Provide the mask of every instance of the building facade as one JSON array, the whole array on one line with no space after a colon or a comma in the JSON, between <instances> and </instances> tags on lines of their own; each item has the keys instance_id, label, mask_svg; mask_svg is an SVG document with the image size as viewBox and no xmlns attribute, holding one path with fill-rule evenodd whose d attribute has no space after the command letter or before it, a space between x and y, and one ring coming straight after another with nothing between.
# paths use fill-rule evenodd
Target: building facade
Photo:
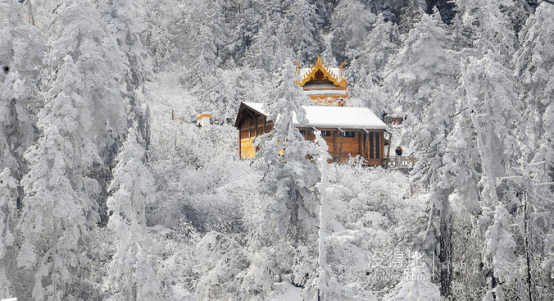
<instances>
[{"instance_id":1,"label":"building facade","mask_svg":"<svg viewBox=\"0 0 554 301\"><path fill-rule=\"evenodd\" d=\"M346 162L352 157L361 156L367 165L384 165L390 151L388 140L388 126L368 108L348 107L347 83L342 74L342 65L338 68L330 68L319 58L310 68L302 68L298 65L297 72L301 79L297 81L311 101L309 106L303 106L308 122L303 124L298 122L293 115L293 123L300 131L304 138L311 141L315 139L314 130L321 131L323 137L328 144L332 162ZM255 138L270 132L273 128L273 122L267 119L268 114L264 109L262 103L247 103L241 103L235 124L239 132L239 155L241 159L249 159L255 157L256 149L252 144Z\"/></svg>"}]
</instances>

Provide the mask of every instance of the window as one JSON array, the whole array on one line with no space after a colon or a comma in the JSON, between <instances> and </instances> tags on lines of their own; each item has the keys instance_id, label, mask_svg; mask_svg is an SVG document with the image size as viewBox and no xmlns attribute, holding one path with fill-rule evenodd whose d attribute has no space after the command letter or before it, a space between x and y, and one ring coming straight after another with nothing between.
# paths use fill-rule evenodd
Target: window
<instances>
[{"instance_id":1,"label":"window","mask_svg":"<svg viewBox=\"0 0 554 301\"><path fill-rule=\"evenodd\" d=\"M376 149L375 148L376 155L376 159L380 159L381 158L380 155L380 133L376 133L375 137Z\"/></svg>"},{"instance_id":2,"label":"window","mask_svg":"<svg viewBox=\"0 0 554 301\"><path fill-rule=\"evenodd\" d=\"M324 137L330 137L331 135L331 131L321 131L321 136Z\"/></svg>"},{"instance_id":3,"label":"window","mask_svg":"<svg viewBox=\"0 0 554 301\"><path fill-rule=\"evenodd\" d=\"M374 134L375 133L371 132L369 134L369 149L370 159L374 159Z\"/></svg>"},{"instance_id":4,"label":"window","mask_svg":"<svg viewBox=\"0 0 554 301\"><path fill-rule=\"evenodd\" d=\"M344 137L355 137L355 132L341 132L340 135Z\"/></svg>"},{"instance_id":5,"label":"window","mask_svg":"<svg viewBox=\"0 0 554 301\"><path fill-rule=\"evenodd\" d=\"M300 134L303 136L305 136L305 130L300 130Z\"/></svg>"}]
</instances>

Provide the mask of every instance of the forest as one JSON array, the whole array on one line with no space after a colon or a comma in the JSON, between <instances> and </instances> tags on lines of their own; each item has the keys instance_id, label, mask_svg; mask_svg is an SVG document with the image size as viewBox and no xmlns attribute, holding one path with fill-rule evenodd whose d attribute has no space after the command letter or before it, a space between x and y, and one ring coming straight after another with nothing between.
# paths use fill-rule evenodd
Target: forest
<instances>
[{"instance_id":1,"label":"forest","mask_svg":"<svg viewBox=\"0 0 554 301\"><path fill-rule=\"evenodd\" d=\"M298 301L411 300L552 300L554 291L554 6L539 0L35 0L0 0L0 299L47 301L76 300L238 300ZM320 136L315 143L304 140L292 123L292 115L302 116L307 99L298 85L295 62L307 68L320 57L332 68L344 64L350 106L407 117L401 125L391 126L393 147L401 146L418 160L413 168L401 169L366 166L358 156L345 163L328 163L327 145ZM191 116L210 111L217 120L235 118L241 102L264 103L276 127L255 141L259 150L254 159L240 160L237 129L230 123L200 127L190 122Z\"/></svg>"}]
</instances>

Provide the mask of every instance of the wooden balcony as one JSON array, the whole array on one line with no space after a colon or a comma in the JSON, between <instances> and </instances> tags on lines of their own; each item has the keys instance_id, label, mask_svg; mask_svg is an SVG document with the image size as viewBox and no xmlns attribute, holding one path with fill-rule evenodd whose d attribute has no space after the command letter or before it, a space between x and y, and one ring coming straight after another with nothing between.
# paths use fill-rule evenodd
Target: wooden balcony
<instances>
[{"instance_id":1,"label":"wooden balcony","mask_svg":"<svg viewBox=\"0 0 554 301\"><path fill-rule=\"evenodd\" d=\"M396 156L385 159L386 163L386 168L413 168L417 160L413 154L412 154L408 156Z\"/></svg>"}]
</instances>

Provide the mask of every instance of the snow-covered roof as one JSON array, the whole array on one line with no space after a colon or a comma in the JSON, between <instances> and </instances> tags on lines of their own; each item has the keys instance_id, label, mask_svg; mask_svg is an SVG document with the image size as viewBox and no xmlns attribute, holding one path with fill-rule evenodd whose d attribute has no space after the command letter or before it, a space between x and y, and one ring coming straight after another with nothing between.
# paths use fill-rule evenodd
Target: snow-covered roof
<instances>
[{"instance_id":1,"label":"snow-covered roof","mask_svg":"<svg viewBox=\"0 0 554 301\"><path fill-rule=\"evenodd\" d=\"M304 78L306 75L312 68L300 68L299 70L299 74L300 78Z\"/></svg>"},{"instance_id":2,"label":"snow-covered roof","mask_svg":"<svg viewBox=\"0 0 554 301\"><path fill-rule=\"evenodd\" d=\"M329 68L328 70L332 73L333 73L335 77L339 79L340 82L342 79L341 73L341 69L339 68Z\"/></svg>"},{"instance_id":3,"label":"snow-covered roof","mask_svg":"<svg viewBox=\"0 0 554 301\"><path fill-rule=\"evenodd\" d=\"M356 107L317 106L302 106L306 112L307 124L302 124L297 121L296 116L293 116L293 125L300 127L331 128L358 129L373 129L386 130L388 129L387 125L368 108ZM263 103L244 102L243 104L268 117L268 113L263 108Z\"/></svg>"},{"instance_id":4,"label":"snow-covered roof","mask_svg":"<svg viewBox=\"0 0 554 301\"><path fill-rule=\"evenodd\" d=\"M195 115L195 119L201 119L205 117L211 117L212 115L211 113L207 112L202 112L202 113L196 116Z\"/></svg>"}]
</instances>

